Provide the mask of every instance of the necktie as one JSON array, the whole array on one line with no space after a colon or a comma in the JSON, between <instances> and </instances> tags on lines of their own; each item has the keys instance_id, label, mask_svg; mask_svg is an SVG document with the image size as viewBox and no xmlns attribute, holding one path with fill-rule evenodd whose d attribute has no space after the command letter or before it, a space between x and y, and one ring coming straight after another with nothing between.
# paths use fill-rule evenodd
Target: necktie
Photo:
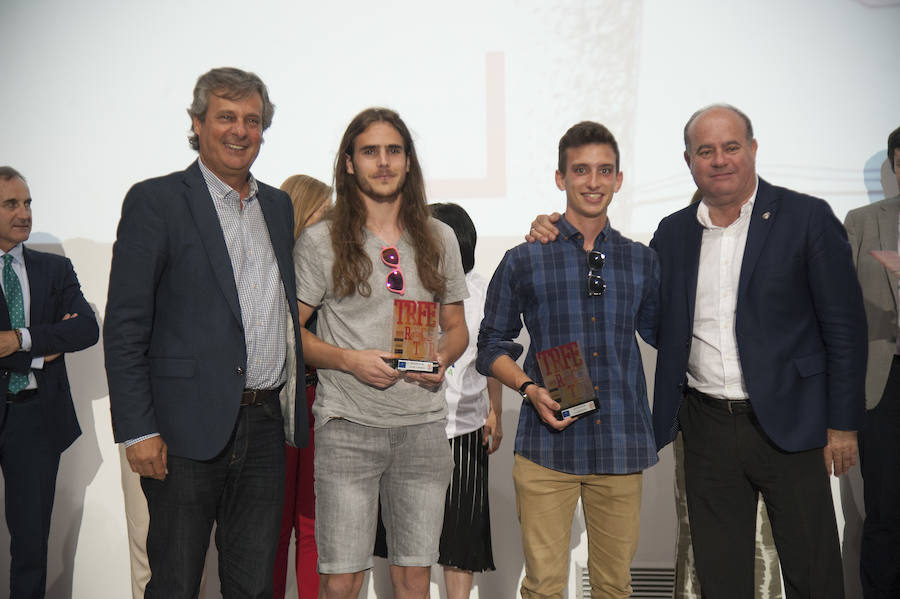
<instances>
[{"instance_id":1,"label":"necktie","mask_svg":"<svg viewBox=\"0 0 900 599\"><path fill-rule=\"evenodd\" d=\"M25 326L25 320L23 298L19 279L12 266L13 256L7 253L3 256L4 264L2 276L5 293L10 319L11 329L17 329ZM28 383L28 376L18 373L12 373L9 381L8 392L14 394L24 389Z\"/></svg>"}]
</instances>

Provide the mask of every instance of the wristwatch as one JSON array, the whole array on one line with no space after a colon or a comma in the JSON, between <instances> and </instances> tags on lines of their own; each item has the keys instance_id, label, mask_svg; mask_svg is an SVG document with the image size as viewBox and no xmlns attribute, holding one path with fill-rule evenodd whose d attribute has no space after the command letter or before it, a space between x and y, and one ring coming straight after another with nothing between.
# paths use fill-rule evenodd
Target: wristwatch
<instances>
[{"instance_id":1,"label":"wristwatch","mask_svg":"<svg viewBox=\"0 0 900 599\"><path fill-rule=\"evenodd\" d=\"M536 385L536 383L531 380L527 380L519 387L518 391L524 400L528 401L529 399L527 395L526 390L530 385Z\"/></svg>"}]
</instances>

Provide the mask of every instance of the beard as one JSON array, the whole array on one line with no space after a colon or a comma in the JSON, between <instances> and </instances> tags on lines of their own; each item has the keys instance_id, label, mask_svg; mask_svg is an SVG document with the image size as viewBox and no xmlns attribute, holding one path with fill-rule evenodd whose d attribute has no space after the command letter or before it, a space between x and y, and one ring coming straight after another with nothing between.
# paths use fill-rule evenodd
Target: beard
<instances>
[{"instance_id":1,"label":"beard","mask_svg":"<svg viewBox=\"0 0 900 599\"><path fill-rule=\"evenodd\" d=\"M353 175L360 192L374 201L379 202L392 202L399 198L406 178L406 172L401 170L393 181L393 185L376 189L366 177L357 172Z\"/></svg>"}]
</instances>

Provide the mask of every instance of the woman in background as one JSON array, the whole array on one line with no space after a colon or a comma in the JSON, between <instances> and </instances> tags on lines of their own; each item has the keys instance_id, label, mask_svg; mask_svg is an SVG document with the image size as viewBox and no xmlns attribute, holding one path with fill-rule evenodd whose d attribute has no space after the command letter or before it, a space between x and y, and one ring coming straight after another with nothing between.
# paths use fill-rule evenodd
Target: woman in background
<instances>
[{"instance_id":1,"label":"woman in background","mask_svg":"<svg viewBox=\"0 0 900 599\"><path fill-rule=\"evenodd\" d=\"M305 384L309 422L309 444L300 450L286 443L286 475L284 504L281 530L274 571L273 598L284 599L285 595L288 556L290 540L293 531L296 538L296 574L298 599L317 599L319 580L317 569L317 553L314 534L315 526L315 498L313 486L313 469L314 449L312 405L315 398L316 380L315 369L307 368L305 376L290 376L285 386L288 397L293 397L294 384ZM294 210L294 237L295 241L303 229L321 220L330 204L332 189L323 182L305 175L293 175L284 181L280 188L290 195ZM293 422L285 419L286 438L292 439ZM315 321L314 316L306 325L314 331ZM293 341L293 335L288 335L289 340Z\"/></svg>"}]
</instances>

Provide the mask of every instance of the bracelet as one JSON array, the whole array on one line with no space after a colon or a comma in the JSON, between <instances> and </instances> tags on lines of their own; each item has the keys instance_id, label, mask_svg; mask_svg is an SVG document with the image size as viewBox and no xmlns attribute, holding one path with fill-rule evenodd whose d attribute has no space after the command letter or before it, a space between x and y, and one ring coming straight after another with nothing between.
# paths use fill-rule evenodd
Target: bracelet
<instances>
[{"instance_id":1,"label":"bracelet","mask_svg":"<svg viewBox=\"0 0 900 599\"><path fill-rule=\"evenodd\" d=\"M23 341L21 330L17 328L18 329L14 329L14 332L17 339L18 345L18 349L20 350L22 349Z\"/></svg>"}]
</instances>

